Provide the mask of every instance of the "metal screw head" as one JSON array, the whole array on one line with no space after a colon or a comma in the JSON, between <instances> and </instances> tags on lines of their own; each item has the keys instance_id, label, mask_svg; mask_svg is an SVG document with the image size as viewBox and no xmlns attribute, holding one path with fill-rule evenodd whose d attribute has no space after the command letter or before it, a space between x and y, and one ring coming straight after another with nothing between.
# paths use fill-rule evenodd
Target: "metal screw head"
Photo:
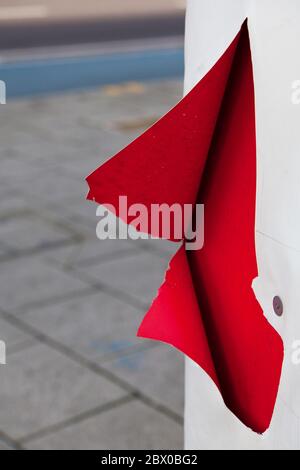
<instances>
[{"instance_id":1,"label":"metal screw head","mask_svg":"<svg viewBox=\"0 0 300 470\"><path fill-rule=\"evenodd\" d=\"M273 308L276 315L280 317L283 315L283 304L281 298L279 296L275 296L273 300Z\"/></svg>"}]
</instances>

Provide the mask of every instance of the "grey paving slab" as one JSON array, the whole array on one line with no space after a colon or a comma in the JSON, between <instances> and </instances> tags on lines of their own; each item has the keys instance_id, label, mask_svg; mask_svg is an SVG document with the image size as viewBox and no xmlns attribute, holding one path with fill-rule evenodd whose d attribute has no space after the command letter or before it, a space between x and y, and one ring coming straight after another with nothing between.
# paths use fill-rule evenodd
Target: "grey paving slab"
<instances>
[{"instance_id":1,"label":"grey paving slab","mask_svg":"<svg viewBox=\"0 0 300 470\"><path fill-rule=\"evenodd\" d=\"M72 231L63 230L61 227L48 223L43 219L27 215L23 215L21 213L17 216L11 217L4 220L0 221L0 241L7 246L16 250L20 250L39 249L46 248L50 245L62 243L72 239Z\"/></svg>"},{"instance_id":2,"label":"grey paving slab","mask_svg":"<svg viewBox=\"0 0 300 470\"><path fill-rule=\"evenodd\" d=\"M131 139L126 135L121 134L118 132L113 132L109 130L96 130L96 131L88 129L87 131L84 131L85 139L89 139L89 147L88 154L84 148L80 147L71 153L66 153L63 159L56 159L57 163L67 172L75 177L84 179L103 163L129 143ZM82 129L77 131L82 135ZM81 146L85 143L81 142Z\"/></svg>"},{"instance_id":3,"label":"grey paving slab","mask_svg":"<svg viewBox=\"0 0 300 470\"><path fill-rule=\"evenodd\" d=\"M58 207L56 202L56 206L57 213L64 217L67 223L76 224L76 225L80 224L81 228L85 229L84 231L89 233L94 236L96 235L96 227L99 220L99 217L96 216L96 212L98 205L86 200L86 196L88 187L84 185L84 194L78 194L73 198L69 200L65 199L62 202ZM82 182L80 182L78 186L82 186Z\"/></svg>"},{"instance_id":4,"label":"grey paving slab","mask_svg":"<svg viewBox=\"0 0 300 470\"><path fill-rule=\"evenodd\" d=\"M59 270L49 264L46 264L41 258L35 257L22 257L9 262L2 263L0 273L0 308L9 311L17 311L22 312L25 305L42 301L60 296L66 296L78 291L86 289L87 285L85 282L73 278L66 273Z\"/></svg>"},{"instance_id":5,"label":"grey paving slab","mask_svg":"<svg viewBox=\"0 0 300 470\"><path fill-rule=\"evenodd\" d=\"M38 180L44 177L44 173L48 168L45 163L41 158L37 159L32 157L32 155L24 159L23 155L16 158L3 158L1 162L1 167L0 182L9 182L12 187L20 188L20 186L25 189L30 183Z\"/></svg>"},{"instance_id":6,"label":"grey paving slab","mask_svg":"<svg viewBox=\"0 0 300 470\"><path fill-rule=\"evenodd\" d=\"M87 236L91 238L95 237L97 221L96 216L96 205L88 204L86 203L85 198L80 197L70 201L68 204L66 201L59 205L56 203L49 206L50 213L54 214L55 216L63 219L64 223L73 228L82 235Z\"/></svg>"},{"instance_id":7,"label":"grey paving slab","mask_svg":"<svg viewBox=\"0 0 300 470\"><path fill-rule=\"evenodd\" d=\"M150 238L146 240L136 240L132 242L135 246L144 251L149 252L156 255L161 257L165 257L167 260L171 260L172 256L176 253L181 245L181 243L173 242L167 241L169 240L153 239Z\"/></svg>"},{"instance_id":8,"label":"grey paving slab","mask_svg":"<svg viewBox=\"0 0 300 470\"><path fill-rule=\"evenodd\" d=\"M124 392L114 384L82 367L44 345L37 345L8 357L6 366L0 367L0 429L14 439L18 439L41 429L58 423L123 396Z\"/></svg>"},{"instance_id":9,"label":"grey paving slab","mask_svg":"<svg viewBox=\"0 0 300 470\"><path fill-rule=\"evenodd\" d=\"M171 258L179 248L180 244L171 242L164 240L151 239L145 240L133 240L128 237L126 240L115 239L99 240L96 235L96 227L99 219L96 217L94 207L90 206L86 207L81 203L66 208L60 207L59 210L62 216L64 213L64 222L68 221L76 232L82 234L85 238L89 238L90 242L87 245L86 250L91 252L95 248L95 259L94 264L96 263L98 256L100 261L104 258L106 259L109 253L114 253L127 251L130 249L137 252L141 251L151 252L156 255ZM88 245L90 245L91 249L88 249Z\"/></svg>"},{"instance_id":10,"label":"grey paving slab","mask_svg":"<svg viewBox=\"0 0 300 470\"><path fill-rule=\"evenodd\" d=\"M175 413L183 415L184 385L184 358L181 353L169 346L160 344L158 347L142 350L129 355L119 357L113 360L105 362L103 366L125 380L144 394L174 411Z\"/></svg>"},{"instance_id":11,"label":"grey paving slab","mask_svg":"<svg viewBox=\"0 0 300 470\"><path fill-rule=\"evenodd\" d=\"M4 175L8 175L6 179L10 178L12 187L16 187L16 183L20 183L23 189L28 186L29 182L38 177L43 177L44 173L52 169L58 168L61 163L70 158L79 160L80 156L82 157L82 150L75 147L72 142L65 139L64 143L55 142L55 131L50 139L52 131L50 121L49 123L48 132L33 127L25 132L26 140L23 135L16 135L14 140L10 141L7 145L1 146L0 152L2 159L6 162L4 167L5 171ZM10 130L7 135L11 135L12 128ZM35 138L30 140L30 136Z\"/></svg>"},{"instance_id":12,"label":"grey paving slab","mask_svg":"<svg viewBox=\"0 0 300 470\"><path fill-rule=\"evenodd\" d=\"M14 111L12 113L12 104L10 104L5 106L5 112L1 113L0 119L1 133L1 137L3 144L3 149L8 149L8 152L3 151L8 155L17 156L17 153L14 151L18 144L27 145L35 144L37 143L42 144L44 140L43 136L40 132L38 136L34 131L34 128L26 125L26 119L24 119L24 115L17 118L17 114L22 112L18 107L14 107Z\"/></svg>"},{"instance_id":13,"label":"grey paving slab","mask_svg":"<svg viewBox=\"0 0 300 470\"><path fill-rule=\"evenodd\" d=\"M87 358L100 362L105 358L122 354L130 348L146 346L148 342L136 337L136 332L143 317L144 313L102 292L51 305L29 311L22 317L25 322L54 339L66 345Z\"/></svg>"},{"instance_id":14,"label":"grey paving slab","mask_svg":"<svg viewBox=\"0 0 300 470\"><path fill-rule=\"evenodd\" d=\"M7 256L12 251L6 246L4 246L4 244L0 244L0 259Z\"/></svg>"},{"instance_id":15,"label":"grey paving slab","mask_svg":"<svg viewBox=\"0 0 300 470\"><path fill-rule=\"evenodd\" d=\"M21 101L9 103L5 108L5 112L0 116L1 126L3 130L3 147L11 147L12 135L10 131L14 128L17 138L26 141L46 141L55 133L60 144L65 138L69 136L76 123L83 128L99 128L110 121L137 115L160 115L165 112L182 97L182 83L176 80L172 81L168 80L159 82L130 84L124 84L117 87L105 87L91 91L84 91L43 98L25 99ZM73 134L73 137L84 139L84 135Z\"/></svg>"},{"instance_id":16,"label":"grey paving slab","mask_svg":"<svg viewBox=\"0 0 300 470\"><path fill-rule=\"evenodd\" d=\"M94 237L96 228L95 219L95 211L93 206L89 214L89 206L87 213L90 216L83 218L72 213L68 204L63 205L62 203L43 199L37 199L27 193L24 197L26 204L26 209L30 208L32 212L42 219L49 220L50 223L54 223L54 225L60 225L63 229L71 232L72 236L78 240L88 237ZM81 205L86 201L79 200Z\"/></svg>"},{"instance_id":17,"label":"grey paving slab","mask_svg":"<svg viewBox=\"0 0 300 470\"><path fill-rule=\"evenodd\" d=\"M4 255L5 253L6 255L6 250L4 246L0 246L0 257Z\"/></svg>"},{"instance_id":18,"label":"grey paving slab","mask_svg":"<svg viewBox=\"0 0 300 470\"><path fill-rule=\"evenodd\" d=\"M116 85L97 88L93 90L77 92L54 96L50 99L39 98L32 100L23 100L18 107L21 114L28 114L27 126L40 126L41 130L48 121L53 123L52 129L59 128L57 116L64 118L68 115L69 119L64 123L67 131L70 121L75 122L90 128L100 127L100 124L109 122L114 118L125 117L130 115L138 110L143 110L144 115L148 114L150 109L152 114L154 109L159 114L177 102L182 97L182 82L177 80L164 80L154 82L142 83L133 82ZM22 120L20 115L17 120L11 107L11 119L22 125ZM145 109L145 101L148 105ZM93 120L97 118L96 122Z\"/></svg>"},{"instance_id":19,"label":"grey paving slab","mask_svg":"<svg viewBox=\"0 0 300 470\"><path fill-rule=\"evenodd\" d=\"M17 327L9 323L4 319L0 317L0 340L5 342L8 353L17 350L23 346L23 345L27 345L33 343L33 338L29 334L25 333Z\"/></svg>"},{"instance_id":20,"label":"grey paving slab","mask_svg":"<svg viewBox=\"0 0 300 470\"><path fill-rule=\"evenodd\" d=\"M132 450L146 449L148 450L155 449L182 449L183 443L183 431L181 426L162 414L136 401L133 401L98 415L62 430L58 432L30 442L26 444L27 449L40 450Z\"/></svg>"},{"instance_id":21,"label":"grey paving slab","mask_svg":"<svg viewBox=\"0 0 300 470\"><path fill-rule=\"evenodd\" d=\"M105 128L108 122L110 127L124 121L143 117L144 120L147 117L156 118L166 113L182 96L182 85L177 81L163 81L145 84L141 84L143 88L140 88L140 92L138 93L126 83L117 87L104 87L102 95L98 98L105 102L109 103L110 115L110 119L105 121L105 115L99 116ZM145 109L145 102L147 102L147 109ZM138 132L141 130L137 128L136 131Z\"/></svg>"},{"instance_id":22,"label":"grey paving slab","mask_svg":"<svg viewBox=\"0 0 300 470\"><path fill-rule=\"evenodd\" d=\"M87 187L84 180L76 180L60 172L56 168L43 173L42 177L34 180L34 184L27 185L23 192L37 199L40 199L49 202L64 203L66 204L74 198L77 200L78 198L85 200L87 192Z\"/></svg>"},{"instance_id":23,"label":"grey paving slab","mask_svg":"<svg viewBox=\"0 0 300 470\"><path fill-rule=\"evenodd\" d=\"M124 256L129 256L136 253L138 250L133 243L126 240L98 240L95 234L93 238L85 239L75 244L68 246L60 247L45 254L45 259L56 262L59 265L66 268L70 268L83 265L89 265L110 260L112 258L116 258Z\"/></svg>"},{"instance_id":24,"label":"grey paving slab","mask_svg":"<svg viewBox=\"0 0 300 470\"><path fill-rule=\"evenodd\" d=\"M2 218L16 214L21 214L27 211L27 212L32 210L32 208L26 201L22 195L18 192L10 192L2 191L2 195L0 191L0 217Z\"/></svg>"},{"instance_id":25,"label":"grey paving slab","mask_svg":"<svg viewBox=\"0 0 300 470\"><path fill-rule=\"evenodd\" d=\"M87 267L79 267L78 271L86 274L97 280L130 294L148 305L157 294L158 289L164 280L164 275L169 262L165 259L156 257L149 253L142 253L125 259L111 261L104 264L94 265Z\"/></svg>"},{"instance_id":26,"label":"grey paving slab","mask_svg":"<svg viewBox=\"0 0 300 470\"><path fill-rule=\"evenodd\" d=\"M48 98L37 98L9 104L5 109L5 115L0 116L1 126L3 133L2 142L3 152L9 155L26 156L27 158L20 160L19 172L17 162L7 164L8 171L13 171L14 177L21 175L24 179L28 171L31 176L33 168L26 169L24 165L34 157L39 168L46 160L51 167L53 162L67 164L68 171L74 171L77 175L84 176L93 170L105 159L116 152L144 130L143 125L132 128L132 123L138 121L142 123L150 119L156 119L166 112L181 96L182 85L177 81L169 82L129 85L120 86L118 93L112 93L109 87L91 92L72 93L62 96ZM72 165L72 161L76 161L76 165ZM91 163L87 162L91 158Z\"/></svg>"},{"instance_id":27,"label":"grey paving slab","mask_svg":"<svg viewBox=\"0 0 300 470\"><path fill-rule=\"evenodd\" d=\"M132 240L129 238L126 240L102 240L98 242L96 234L96 229L99 219L96 215L97 204L81 199L76 201L72 201L68 204L54 207L53 206L49 209L54 216L58 217L75 231L82 234L86 238L90 239L90 243L91 247L95 247L99 252L97 245L101 246L101 251L104 253L107 249L108 254L111 250L116 252L120 250L121 246L127 249L130 245L134 250L143 250L152 252L155 254L171 258L176 252L181 244L172 242L166 240L150 239L144 240Z\"/></svg>"},{"instance_id":28,"label":"grey paving slab","mask_svg":"<svg viewBox=\"0 0 300 470\"><path fill-rule=\"evenodd\" d=\"M0 116L1 142L0 156L2 164L0 178L0 239L0 308L20 314L25 322L59 342L106 368L154 400L178 414L182 413L183 376L181 355L174 350L134 337L146 309L136 309L126 303L122 295L113 296L89 289L90 281L100 282L129 294L144 304L150 304L163 280L168 260L177 249L176 245L158 241L111 241L99 242L96 238L96 205L85 200L87 189L85 177L142 132L181 98L182 84L178 81L165 81L147 84L133 83L63 95L14 101L5 106ZM137 401L133 401L100 413L98 408L125 395L122 390L39 342L0 317L0 338L6 341L8 348L8 365L0 368L0 430L12 438L20 438L33 434L37 435L27 446L34 448L93 448L97 449L178 448L182 446L182 428L163 414ZM41 254L3 261L9 251L22 247L21 251L38 249ZM69 240L69 236L75 238L70 245L53 247ZM8 448L0 439L0 450Z\"/></svg>"}]
</instances>

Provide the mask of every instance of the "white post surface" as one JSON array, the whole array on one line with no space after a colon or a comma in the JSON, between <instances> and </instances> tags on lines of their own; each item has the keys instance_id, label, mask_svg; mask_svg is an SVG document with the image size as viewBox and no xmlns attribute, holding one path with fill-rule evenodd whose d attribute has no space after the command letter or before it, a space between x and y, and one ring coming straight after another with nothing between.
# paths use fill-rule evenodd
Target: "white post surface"
<instances>
[{"instance_id":1,"label":"white post surface","mask_svg":"<svg viewBox=\"0 0 300 470\"><path fill-rule=\"evenodd\" d=\"M295 344L300 344L300 316L299 312L300 298L300 195L300 101L299 97L300 69L300 4L299 0L188 0L187 11L185 92L189 91L210 69L233 40L247 17L253 62L256 100L257 140L257 179L256 248L259 276L253 282L253 289L267 319L280 334L285 344L285 357L279 393L271 426L263 436L256 434L244 426L225 406L219 392L211 380L195 363L187 359L186 368L185 448L193 449L300 449L300 361L295 361ZM278 294L284 301L284 315L280 318L273 314L272 299Z\"/></svg>"}]
</instances>

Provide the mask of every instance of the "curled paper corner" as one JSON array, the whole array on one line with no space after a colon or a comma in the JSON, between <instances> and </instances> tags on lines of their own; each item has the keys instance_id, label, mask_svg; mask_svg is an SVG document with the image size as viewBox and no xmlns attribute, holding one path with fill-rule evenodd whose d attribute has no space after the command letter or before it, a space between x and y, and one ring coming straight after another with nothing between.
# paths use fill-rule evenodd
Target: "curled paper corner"
<instances>
[{"instance_id":1,"label":"curled paper corner","mask_svg":"<svg viewBox=\"0 0 300 470\"><path fill-rule=\"evenodd\" d=\"M201 366L212 379L219 389L220 386L211 355L201 315L199 313L199 307L194 288L188 263L184 243L170 260L170 262L165 274L164 280L157 293L137 332L137 336L162 342L170 345L177 349L189 357L197 363L202 362Z\"/></svg>"},{"instance_id":2,"label":"curled paper corner","mask_svg":"<svg viewBox=\"0 0 300 470\"><path fill-rule=\"evenodd\" d=\"M104 202L118 208L119 195L128 196L128 204L141 203L150 209L151 204L191 204L200 203L205 205L205 244L202 250L187 253L184 243L172 259L163 284L138 330L138 335L171 344L193 360L208 374L217 386L227 407L248 427L261 435L269 428L277 396L283 360L283 343L281 338L267 321L251 288L252 280L258 275L255 248L256 144L253 73L247 24L245 23L228 48L204 78L165 116L123 150L91 174L87 179L90 189L88 198L92 198L100 204Z\"/></svg>"},{"instance_id":3,"label":"curled paper corner","mask_svg":"<svg viewBox=\"0 0 300 470\"><path fill-rule=\"evenodd\" d=\"M277 394L277 386L280 375L283 355L283 343L275 331L269 324L265 317L261 315L262 325L270 333L272 329L273 334L267 335L271 342L265 347L266 357L272 353L273 347L278 356L275 362L275 385L273 391L274 395L263 405L262 409L268 408L268 413L256 413L257 396L263 396L264 390L258 388L253 398L247 397L252 403L252 412L249 414L248 403L242 399L236 403L232 398L232 384L226 385L223 375L220 371L225 364L220 357L215 344L215 338L212 338L207 325L205 312L201 308L200 302L197 295L188 260L187 254L183 244L172 258L165 273L164 280L157 293L137 332L137 337L158 341L171 346L184 354L196 363L214 383L221 395L225 406L238 417L245 426L256 433L262 435L268 430L270 426ZM251 386L248 385L249 390L251 394ZM247 346L242 343L242 348Z\"/></svg>"}]
</instances>

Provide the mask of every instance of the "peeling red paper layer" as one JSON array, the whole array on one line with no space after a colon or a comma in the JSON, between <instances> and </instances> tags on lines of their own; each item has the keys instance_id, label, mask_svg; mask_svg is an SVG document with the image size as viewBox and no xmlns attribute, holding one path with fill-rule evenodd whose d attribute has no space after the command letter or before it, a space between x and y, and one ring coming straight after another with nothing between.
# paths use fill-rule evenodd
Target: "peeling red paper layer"
<instances>
[{"instance_id":1,"label":"peeling red paper layer","mask_svg":"<svg viewBox=\"0 0 300 470\"><path fill-rule=\"evenodd\" d=\"M216 384L228 408L247 426L262 434L270 425L278 390L283 359L283 344L281 338L266 320L251 288L252 280L258 275L255 248L256 148L254 89L252 65L247 23L211 70L181 102L153 126L127 147L86 178L90 188L88 198L102 204L113 204L117 209L120 194L128 196L128 204L143 203L150 210L151 204L190 204L201 203L205 205L205 247L198 251L186 251L184 243L172 260L165 281L139 329L138 335L169 343L187 355L203 368Z\"/></svg>"}]
</instances>

